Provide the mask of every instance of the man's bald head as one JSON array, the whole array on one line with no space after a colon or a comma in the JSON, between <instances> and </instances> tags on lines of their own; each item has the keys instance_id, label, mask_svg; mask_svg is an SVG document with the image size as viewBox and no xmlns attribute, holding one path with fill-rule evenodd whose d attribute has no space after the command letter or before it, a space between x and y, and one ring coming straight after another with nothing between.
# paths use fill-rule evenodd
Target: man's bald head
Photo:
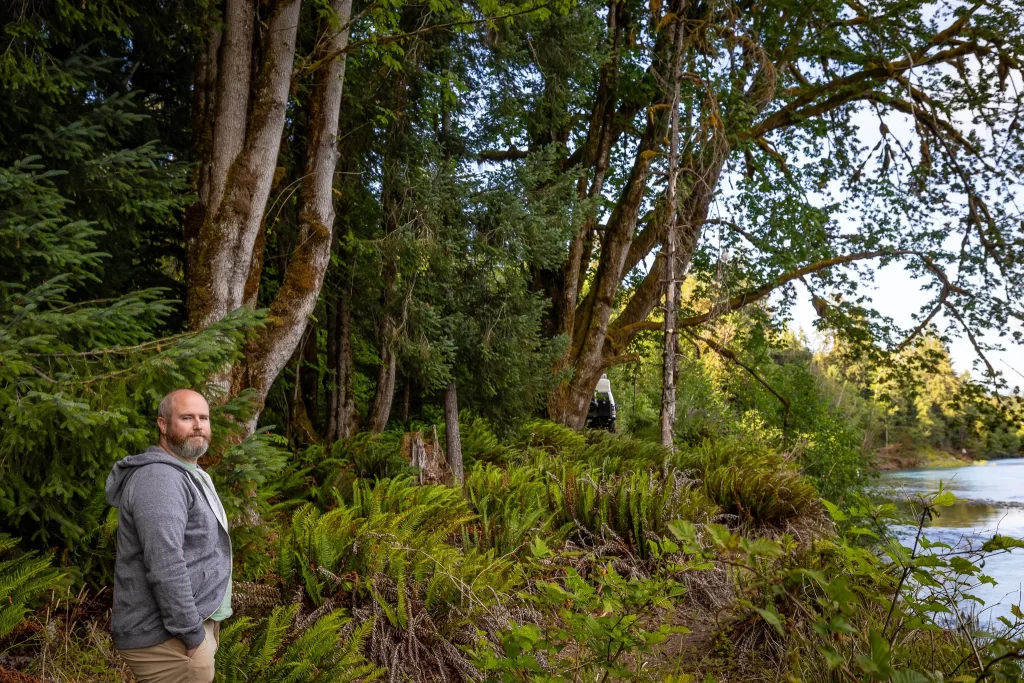
<instances>
[{"instance_id":1,"label":"man's bald head","mask_svg":"<svg viewBox=\"0 0 1024 683\"><path fill-rule=\"evenodd\" d=\"M159 405L158 410L158 417L162 418L166 421L170 421L173 415L173 411L175 400L180 397L197 398L205 401L204 397L196 391L188 389L177 389L164 396Z\"/></svg>"},{"instance_id":2,"label":"man's bald head","mask_svg":"<svg viewBox=\"0 0 1024 683\"><path fill-rule=\"evenodd\" d=\"M158 425L160 432L160 446L166 450L188 460L194 461L203 455L208 448L211 437L209 406L204 397L197 392L187 389L181 389L170 392L163 398L158 409Z\"/></svg>"}]
</instances>

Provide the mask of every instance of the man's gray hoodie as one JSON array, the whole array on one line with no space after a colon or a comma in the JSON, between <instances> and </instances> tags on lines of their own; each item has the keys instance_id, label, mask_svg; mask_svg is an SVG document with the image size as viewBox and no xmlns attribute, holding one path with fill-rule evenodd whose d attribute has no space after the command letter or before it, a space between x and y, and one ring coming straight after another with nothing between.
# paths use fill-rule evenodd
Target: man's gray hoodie
<instances>
[{"instance_id":1,"label":"man's gray hoodie","mask_svg":"<svg viewBox=\"0 0 1024 683\"><path fill-rule=\"evenodd\" d=\"M118 509L117 551L113 595L112 629L114 645L119 649L144 648L178 637L188 648L197 647L205 638L203 622L216 611L225 595L231 575L231 545L228 533L197 486L185 463L155 445L144 453L127 457L115 464L106 481L106 500Z\"/></svg>"}]
</instances>

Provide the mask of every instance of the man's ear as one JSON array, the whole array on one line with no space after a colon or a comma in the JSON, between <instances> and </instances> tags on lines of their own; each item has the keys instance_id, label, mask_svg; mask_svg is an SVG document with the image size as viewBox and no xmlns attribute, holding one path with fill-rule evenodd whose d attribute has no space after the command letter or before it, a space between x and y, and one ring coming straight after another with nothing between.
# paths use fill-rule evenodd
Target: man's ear
<instances>
[{"instance_id":1,"label":"man's ear","mask_svg":"<svg viewBox=\"0 0 1024 683\"><path fill-rule=\"evenodd\" d=\"M158 416L157 423L159 431L161 436L165 436L167 427L165 419L161 416Z\"/></svg>"}]
</instances>

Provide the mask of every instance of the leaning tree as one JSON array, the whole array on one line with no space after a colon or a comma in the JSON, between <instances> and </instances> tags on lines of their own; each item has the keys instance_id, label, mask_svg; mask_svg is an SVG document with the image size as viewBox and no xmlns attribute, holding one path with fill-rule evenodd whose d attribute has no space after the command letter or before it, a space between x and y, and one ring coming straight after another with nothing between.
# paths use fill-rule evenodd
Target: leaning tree
<instances>
[{"instance_id":1,"label":"leaning tree","mask_svg":"<svg viewBox=\"0 0 1024 683\"><path fill-rule=\"evenodd\" d=\"M535 268L535 287L551 296L548 333L568 336L569 347L554 369L566 376L547 403L552 419L581 427L596 383L605 369L630 357L630 343L643 331L663 328L655 316L666 289L664 248L669 234L675 253L673 280L689 278L699 285L675 323L683 334L800 282L808 288L826 324L854 338L881 340L881 348L898 349L934 322L945 321L949 332L966 335L983 359L988 348L981 334L1021 318L1022 273L1017 252L1021 243L1021 212L1014 200L1022 175L1022 77L1024 4L896 1L863 2L643 2L615 0L602 5L586 3L556 21L512 26L490 40L493 77L500 82L482 126L482 161L521 164L543 153L554 159L551 173L576 180L575 216L562 266ZM875 267L899 261L935 295L908 331L861 305L855 291ZM679 83L678 172L669 173L670 122L675 83ZM985 374L995 380L996 370L985 360Z\"/></svg>"},{"instance_id":2,"label":"leaning tree","mask_svg":"<svg viewBox=\"0 0 1024 683\"><path fill-rule=\"evenodd\" d=\"M212 8L205 43L197 59L194 94L195 141L199 163L195 183L198 199L188 215L185 234L188 257L188 309L190 326L204 328L243 306L254 307L260 284L268 202L274 182L294 78L313 78L314 84L301 106L309 127L304 144L305 172L298 194L299 237L278 291L269 308L267 323L248 344L243 362L236 364L230 378L232 394L251 388L262 399L299 342L319 293L330 254L331 234L335 216L332 189L338 154L336 143L352 5L351 0L333 0L318 13L315 48L300 59L296 50L303 0L258 3L253 0L226 0L221 8Z\"/></svg>"}]
</instances>

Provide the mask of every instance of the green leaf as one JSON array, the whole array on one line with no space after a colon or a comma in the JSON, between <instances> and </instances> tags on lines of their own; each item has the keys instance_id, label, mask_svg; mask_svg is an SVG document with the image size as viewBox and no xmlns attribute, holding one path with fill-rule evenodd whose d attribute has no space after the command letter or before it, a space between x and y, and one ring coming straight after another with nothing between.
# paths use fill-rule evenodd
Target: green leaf
<instances>
[{"instance_id":1,"label":"green leaf","mask_svg":"<svg viewBox=\"0 0 1024 683\"><path fill-rule=\"evenodd\" d=\"M890 648L888 642L884 639L879 631L872 629L869 636L869 640L871 653L871 660L877 669L877 672L884 677L893 675L890 662L891 657Z\"/></svg>"},{"instance_id":2,"label":"green leaf","mask_svg":"<svg viewBox=\"0 0 1024 683\"><path fill-rule=\"evenodd\" d=\"M755 611L769 624L774 627L777 632L781 635L784 635L783 625L780 616L771 608L764 609L754 607Z\"/></svg>"},{"instance_id":3,"label":"green leaf","mask_svg":"<svg viewBox=\"0 0 1024 683\"><path fill-rule=\"evenodd\" d=\"M980 572L980 568L965 558L954 556L949 559L949 563L952 569L959 574L968 575L973 575Z\"/></svg>"},{"instance_id":4,"label":"green leaf","mask_svg":"<svg viewBox=\"0 0 1024 683\"><path fill-rule=\"evenodd\" d=\"M821 501L833 519L838 522L844 521L848 520L848 516L834 504L822 498Z\"/></svg>"},{"instance_id":5,"label":"green leaf","mask_svg":"<svg viewBox=\"0 0 1024 683\"><path fill-rule=\"evenodd\" d=\"M982 545L982 552L988 552L1007 551L1019 548L1024 548L1024 541L1012 537L996 534Z\"/></svg>"},{"instance_id":6,"label":"green leaf","mask_svg":"<svg viewBox=\"0 0 1024 683\"><path fill-rule=\"evenodd\" d=\"M845 664L846 659L833 648L829 646L819 647L819 651L825 659L829 670L833 670L842 666Z\"/></svg>"},{"instance_id":7,"label":"green leaf","mask_svg":"<svg viewBox=\"0 0 1024 683\"><path fill-rule=\"evenodd\" d=\"M910 669L904 669L893 672L891 679L891 683L931 683L931 679L922 673L918 671Z\"/></svg>"},{"instance_id":8,"label":"green leaf","mask_svg":"<svg viewBox=\"0 0 1024 683\"><path fill-rule=\"evenodd\" d=\"M686 546L697 544L697 528L692 522L682 519L676 519L668 522L666 526L672 535Z\"/></svg>"},{"instance_id":9,"label":"green leaf","mask_svg":"<svg viewBox=\"0 0 1024 683\"><path fill-rule=\"evenodd\" d=\"M738 542L738 537L731 533L728 528L720 524L708 524L706 529L710 535L713 542L718 549L734 549Z\"/></svg>"},{"instance_id":10,"label":"green leaf","mask_svg":"<svg viewBox=\"0 0 1024 683\"><path fill-rule=\"evenodd\" d=\"M754 539L740 538L740 547L749 554L754 557L777 557L782 555L783 551L779 543L767 538L758 538Z\"/></svg>"}]
</instances>

